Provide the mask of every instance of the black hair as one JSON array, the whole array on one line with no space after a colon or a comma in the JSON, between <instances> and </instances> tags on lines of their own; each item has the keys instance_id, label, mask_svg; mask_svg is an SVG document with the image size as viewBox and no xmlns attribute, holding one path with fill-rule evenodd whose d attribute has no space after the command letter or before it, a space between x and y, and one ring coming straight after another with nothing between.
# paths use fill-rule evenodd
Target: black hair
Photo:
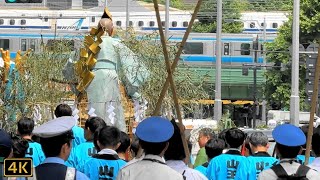
<instances>
[{"instance_id":1,"label":"black hair","mask_svg":"<svg viewBox=\"0 0 320 180\"><path fill-rule=\"evenodd\" d=\"M70 106L66 104L59 104L56 108L54 112L56 117L59 118L57 117L68 116L72 116L72 110Z\"/></svg>"},{"instance_id":2,"label":"black hair","mask_svg":"<svg viewBox=\"0 0 320 180\"><path fill-rule=\"evenodd\" d=\"M186 156L183 145L182 139L180 133L180 129L176 122L173 120L170 122L172 123L174 128L174 132L173 136L169 139L169 146L164 155L164 158L167 160L183 160Z\"/></svg>"},{"instance_id":3,"label":"black hair","mask_svg":"<svg viewBox=\"0 0 320 180\"><path fill-rule=\"evenodd\" d=\"M140 144L142 149L144 149L145 153L145 155L151 154L152 155L158 155L163 151L166 146L168 141L159 143L154 143L146 142L140 139L139 138L139 142Z\"/></svg>"},{"instance_id":4,"label":"black hair","mask_svg":"<svg viewBox=\"0 0 320 180\"><path fill-rule=\"evenodd\" d=\"M20 119L17 123L18 133L19 131L20 135L31 135L34 128L34 121L30 118L24 117Z\"/></svg>"},{"instance_id":5,"label":"black hair","mask_svg":"<svg viewBox=\"0 0 320 180\"><path fill-rule=\"evenodd\" d=\"M40 143L44 153L47 158L50 157L55 157L59 155L61 151L62 146L66 143L70 146L71 145L71 141L73 138L73 133L72 131L68 131L68 132L62 134L58 136L47 138L40 138Z\"/></svg>"},{"instance_id":6,"label":"black hair","mask_svg":"<svg viewBox=\"0 0 320 180\"><path fill-rule=\"evenodd\" d=\"M16 158L24 158L26 154L27 149L29 148L29 144L28 141L19 136L16 135L12 137L13 149L13 157Z\"/></svg>"},{"instance_id":7,"label":"black hair","mask_svg":"<svg viewBox=\"0 0 320 180\"><path fill-rule=\"evenodd\" d=\"M320 142L319 144L320 140L320 128L315 128L314 131L312 138L312 149L317 156L319 156L320 154Z\"/></svg>"},{"instance_id":8,"label":"black hair","mask_svg":"<svg viewBox=\"0 0 320 180\"><path fill-rule=\"evenodd\" d=\"M227 143L230 147L231 148L239 148L243 143L245 139L245 135L244 132L237 128L232 128L230 129L226 132L225 139Z\"/></svg>"},{"instance_id":9,"label":"black hair","mask_svg":"<svg viewBox=\"0 0 320 180\"><path fill-rule=\"evenodd\" d=\"M36 135L32 135L31 139L33 139L31 140L40 144L40 137Z\"/></svg>"},{"instance_id":10,"label":"black hair","mask_svg":"<svg viewBox=\"0 0 320 180\"><path fill-rule=\"evenodd\" d=\"M129 137L125 132L121 131L120 136L120 143L121 143L117 150L115 150L119 153L125 153L129 147L130 145L130 139Z\"/></svg>"},{"instance_id":11,"label":"black hair","mask_svg":"<svg viewBox=\"0 0 320 180\"><path fill-rule=\"evenodd\" d=\"M10 155L12 148L10 147L5 146L1 145L0 146L0 157L5 158L6 158ZM0 165L2 163L0 160Z\"/></svg>"},{"instance_id":12,"label":"black hair","mask_svg":"<svg viewBox=\"0 0 320 180\"><path fill-rule=\"evenodd\" d=\"M100 129L99 128L99 133L94 135L98 135L98 137L97 139L102 146L106 147L110 146L115 147L120 141L120 133L121 131L117 128L113 126L107 126Z\"/></svg>"},{"instance_id":13,"label":"black hair","mask_svg":"<svg viewBox=\"0 0 320 180\"><path fill-rule=\"evenodd\" d=\"M309 125L305 125L299 128L303 131L303 132L306 138L307 138L308 134ZM306 144L302 145L303 148L305 149L306 148ZM313 133L315 129L313 126Z\"/></svg>"},{"instance_id":14,"label":"black hair","mask_svg":"<svg viewBox=\"0 0 320 180\"><path fill-rule=\"evenodd\" d=\"M99 117L91 117L85 122L85 126L86 130L88 127L89 129L93 134L97 129L104 127L107 126L107 125L103 119Z\"/></svg>"},{"instance_id":15,"label":"black hair","mask_svg":"<svg viewBox=\"0 0 320 180\"><path fill-rule=\"evenodd\" d=\"M98 128L94 133L93 138L93 143L95 147L95 148L97 151L98 152L101 150L99 146L98 147L98 143L97 143L100 132L100 128L101 129L103 128L102 127Z\"/></svg>"},{"instance_id":16,"label":"black hair","mask_svg":"<svg viewBox=\"0 0 320 180\"><path fill-rule=\"evenodd\" d=\"M212 139L208 140L208 141L205 146L206 153L208 157L208 159L211 159L221 154L222 154L222 152L225 147L225 141L219 138L214 138L216 139Z\"/></svg>"},{"instance_id":17,"label":"black hair","mask_svg":"<svg viewBox=\"0 0 320 180\"><path fill-rule=\"evenodd\" d=\"M230 129L224 129L218 134L218 138L222 139L223 141L224 139L225 144L225 148L228 148L229 146L227 143L225 138L226 134L226 132Z\"/></svg>"},{"instance_id":18,"label":"black hair","mask_svg":"<svg viewBox=\"0 0 320 180\"><path fill-rule=\"evenodd\" d=\"M131 145L130 146L130 150L134 153L133 156L136 156L138 152L139 148L139 140L137 136L135 134L132 139Z\"/></svg>"},{"instance_id":19,"label":"black hair","mask_svg":"<svg viewBox=\"0 0 320 180\"><path fill-rule=\"evenodd\" d=\"M297 146L291 147L287 146L277 143L276 142L276 147L278 150L280 154L280 157L283 158L296 158L296 157L299 153L301 149L301 146Z\"/></svg>"}]
</instances>

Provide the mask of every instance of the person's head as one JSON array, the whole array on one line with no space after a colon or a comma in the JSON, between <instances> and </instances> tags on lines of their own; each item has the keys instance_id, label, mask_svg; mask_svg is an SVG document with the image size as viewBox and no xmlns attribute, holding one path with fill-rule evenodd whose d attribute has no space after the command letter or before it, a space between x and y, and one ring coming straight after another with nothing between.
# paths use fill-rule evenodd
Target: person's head
<instances>
[{"instance_id":1,"label":"person's head","mask_svg":"<svg viewBox=\"0 0 320 180\"><path fill-rule=\"evenodd\" d=\"M267 151L269 147L269 143L267 135L266 135L262 132L253 132L253 133L249 135L248 139L251 150L254 153L258 151L263 152L267 152Z\"/></svg>"},{"instance_id":2,"label":"person's head","mask_svg":"<svg viewBox=\"0 0 320 180\"><path fill-rule=\"evenodd\" d=\"M12 157L13 153L12 155L12 141L10 135L2 129L0 129L0 138L1 136L0 141L0 163L4 163L1 161L5 158L9 158Z\"/></svg>"},{"instance_id":3,"label":"person's head","mask_svg":"<svg viewBox=\"0 0 320 180\"><path fill-rule=\"evenodd\" d=\"M226 138L225 140L226 132L230 129L224 129L218 134L218 138L222 139L223 141L224 139L225 144L225 148L229 148L229 146L226 142Z\"/></svg>"},{"instance_id":4,"label":"person's head","mask_svg":"<svg viewBox=\"0 0 320 180\"><path fill-rule=\"evenodd\" d=\"M17 126L18 134L22 136L29 136L31 135L34 128L34 121L30 118L24 117L22 118L18 121Z\"/></svg>"},{"instance_id":5,"label":"person's head","mask_svg":"<svg viewBox=\"0 0 320 180\"><path fill-rule=\"evenodd\" d=\"M59 118L57 117L68 116L72 116L72 110L70 106L66 104L59 104L56 108L54 112L56 117Z\"/></svg>"},{"instance_id":6,"label":"person's head","mask_svg":"<svg viewBox=\"0 0 320 180\"><path fill-rule=\"evenodd\" d=\"M307 139L308 133L309 125L305 125L301 127L300 128L304 134ZM306 149L306 144L305 144L301 146L303 147L302 148ZM313 131L314 133L314 129L315 129L313 126Z\"/></svg>"},{"instance_id":7,"label":"person's head","mask_svg":"<svg viewBox=\"0 0 320 180\"><path fill-rule=\"evenodd\" d=\"M203 148L208 140L214 138L215 135L213 129L209 128L204 128L199 131L198 141L200 148Z\"/></svg>"},{"instance_id":8,"label":"person's head","mask_svg":"<svg viewBox=\"0 0 320 180\"><path fill-rule=\"evenodd\" d=\"M245 139L245 135L244 132L237 128L232 128L230 129L226 132L225 139L230 148L239 148L243 143Z\"/></svg>"},{"instance_id":9,"label":"person's head","mask_svg":"<svg viewBox=\"0 0 320 180\"><path fill-rule=\"evenodd\" d=\"M120 145L120 137L121 131L117 128L113 126L105 126L98 130L100 132L94 135L96 135L96 136L98 148L96 146L96 149L101 149L99 150L106 149L106 148L116 150Z\"/></svg>"},{"instance_id":10,"label":"person's head","mask_svg":"<svg viewBox=\"0 0 320 180\"><path fill-rule=\"evenodd\" d=\"M120 143L121 143L119 147L118 147L116 151L118 152L116 153L125 153L129 150L130 144L130 138L128 134L122 131L121 130L120 137Z\"/></svg>"},{"instance_id":11,"label":"person's head","mask_svg":"<svg viewBox=\"0 0 320 180\"><path fill-rule=\"evenodd\" d=\"M174 128L170 121L167 119L157 116L154 116L147 118L138 124L137 128L136 129L136 135L139 139L139 142L146 155L150 154L154 155L163 156L169 145L169 140L172 136L174 132Z\"/></svg>"},{"instance_id":12,"label":"person's head","mask_svg":"<svg viewBox=\"0 0 320 180\"><path fill-rule=\"evenodd\" d=\"M139 141L138 137L134 135L132 139L132 141L130 147L131 156L134 157L136 157L139 149Z\"/></svg>"},{"instance_id":13,"label":"person's head","mask_svg":"<svg viewBox=\"0 0 320 180\"><path fill-rule=\"evenodd\" d=\"M298 155L301 150L301 146L306 143L306 138L302 130L299 128L293 125L289 124L283 124L278 126L272 131L272 135L276 143L276 149L277 155L281 158L279 159L288 158L294 158Z\"/></svg>"},{"instance_id":14,"label":"person's head","mask_svg":"<svg viewBox=\"0 0 320 180\"><path fill-rule=\"evenodd\" d=\"M89 141L93 140L93 136L96 130L103 127L107 126L107 125L103 119L99 117L90 117L85 123L85 127L84 131L85 139Z\"/></svg>"},{"instance_id":15,"label":"person's head","mask_svg":"<svg viewBox=\"0 0 320 180\"><path fill-rule=\"evenodd\" d=\"M29 148L29 144L28 141L19 136L14 136L12 137L13 149L13 157L16 158L24 158L26 154L27 149Z\"/></svg>"},{"instance_id":16,"label":"person's head","mask_svg":"<svg viewBox=\"0 0 320 180\"><path fill-rule=\"evenodd\" d=\"M206 143L205 147L206 153L207 155L209 160L210 160L215 157L221 154L222 154L223 149L225 148L225 144L224 140L223 140L219 138L213 138L215 139L211 139Z\"/></svg>"},{"instance_id":17,"label":"person's head","mask_svg":"<svg viewBox=\"0 0 320 180\"><path fill-rule=\"evenodd\" d=\"M312 149L318 158L320 155L320 142L319 144L320 140L320 128L315 128L314 131L312 138Z\"/></svg>"},{"instance_id":18,"label":"person's head","mask_svg":"<svg viewBox=\"0 0 320 180\"><path fill-rule=\"evenodd\" d=\"M184 160L186 157L180 132L180 129L176 122L173 119L171 122L173 125L174 129L174 133L172 137L170 138L169 142L169 146L164 155L164 158L167 160Z\"/></svg>"},{"instance_id":19,"label":"person's head","mask_svg":"<svg viewBox=\"0 0 320 180\"><path fill-rule=\"evenodd\" d=\"M70 153L72 146L72 139L74 139L73 133L72 131L72 127L74 127L76 122L74 121L73 117L70 117L66 116L64 117L60 117L49 121L34 129L33 134L34 134L40 137L40 143L43 151L46 157L59 157L62 159L67 160L70 154Z\"/></svg>"}]
</instances>

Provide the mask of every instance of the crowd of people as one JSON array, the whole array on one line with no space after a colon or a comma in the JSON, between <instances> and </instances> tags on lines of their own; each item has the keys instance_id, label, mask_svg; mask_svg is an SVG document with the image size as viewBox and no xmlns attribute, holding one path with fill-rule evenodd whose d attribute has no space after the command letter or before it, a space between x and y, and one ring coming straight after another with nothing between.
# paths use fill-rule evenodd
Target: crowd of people
<instances>
[{"instance_id":1,"label":"crowd of people","mask_svg":"<svg viewBox=\"0 0 320 180\"><path fill-rule=\"evenodd\" d=\"M262 132L256 131L248 135L237 128L226 129L217 134L211 128L204 128L199 131L198 143L200 147L194 163L186 156L181 135L185 127L174 120L170 121L162 117L154 116L145 119L139 123L134 136L130 138L128 134L113 126L108 126L101 117L90 117L85 123L83 128L79 127L76 120L72 115L72 110L67 104L60 104L55 111L56 118L36 127L32 119L24 117L17 122L17 133L8 133L0 128L0 179L14 179L21 180L26 179L51 180L70 179L84 180L88 179L95 180L101 179L112 180L204 180L248 179L275 180L280 178L287 179L318 179L320 175L320 128L314 128L314 133L312 137L312 151L308 166L303 165L305 160L305 150L307 127L299 128L289 124L278 125L272 133L275 144L276 157L268 154L269 142L268 137ZM6 178L3 174L3 161L7 158L24 158L25 157L33 158L33 177ZM189 152L191 147L189 143Z\"/></svg>"}]
</instances>

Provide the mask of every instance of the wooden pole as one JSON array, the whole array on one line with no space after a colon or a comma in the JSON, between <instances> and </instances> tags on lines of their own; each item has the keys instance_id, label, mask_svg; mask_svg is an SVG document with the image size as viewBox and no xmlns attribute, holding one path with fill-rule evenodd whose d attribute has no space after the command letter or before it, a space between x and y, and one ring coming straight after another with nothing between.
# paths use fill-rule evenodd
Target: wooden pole
<instances>
[{"instance_id":1,"label":"wooden pole","mask_svg":"<svg viewBox=\"0 0 320 180\"><path fill-rule=\"evenodd\" d=\"M177 52L174 60L171 66L171 69L172 73L173 73L175 69L180 58L180 56L183 50L183 48L186 42L191 31L191 29L197 14L200 8L202 1L203 0L198 0L198 2L195 8L194 12L190 21L188 27L181 43ZM162 104L163 98L164 98L169 86L169 76L168 76L163 87L158 100L156 104L156 107L154 111L153 110L153 115L159 115L160 113L160 109Z\"/></svg>"},{"instance_id":2,"label":"wooden pole","mask_svg":"<svg viewBox=\"0 0 320 180\"><path fill-rule=\"evenodd\" d=\"M310 153L311 149L311 145L313 130L314 115L316 110L317 101L318 97L318 89L320 70L320 48L318 48L318 55L316 65L314 81L312 98L311 102L311 106L310 115L308 132L307 141L306 151L305 158L305 165L308 165L309 161Z\"/></svg>"},{"instance_id":3,"label":"wooden pole","mask_svg":"<svg viewBox=\"0 0 320 180\"><path fill-rule=\"evenodd\" d=\"M176 91L175 85L173 80L172 73L170 65L170 62L167 49L166 42L160 17L159 9L157 0L153 0L156 14L157 21L159 29L160 36L163 50L165 61L167 71L169 80L171 87L175 107L180 124L182 124L182 119L179 105L178 98ZM182 130L182 126L180 126L181 136L185 153L186 155L186 159L189 159L189 152L183 129ZM170 22L165 22L168 23Z\"/></svg>"}]
</instances>

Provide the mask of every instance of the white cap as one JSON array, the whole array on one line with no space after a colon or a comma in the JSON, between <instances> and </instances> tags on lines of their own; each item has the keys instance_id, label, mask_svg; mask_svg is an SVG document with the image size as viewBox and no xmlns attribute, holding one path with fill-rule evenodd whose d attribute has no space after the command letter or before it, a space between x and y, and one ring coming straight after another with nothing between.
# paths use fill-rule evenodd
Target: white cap
<instances>
[{"instance_id":1,"label":"white cap","mask_svg":"<svg viewBox=\"0 0 320 180\"><path fill-rule=\"evenodd\" d=\"M76 123L73 117L71 116L63 116L49 121L37 127L33 130L33 134L43 138L49 138L53 137L58 136L67 132L71 130L76 124Z\"/></svg>"}]
</instances>

